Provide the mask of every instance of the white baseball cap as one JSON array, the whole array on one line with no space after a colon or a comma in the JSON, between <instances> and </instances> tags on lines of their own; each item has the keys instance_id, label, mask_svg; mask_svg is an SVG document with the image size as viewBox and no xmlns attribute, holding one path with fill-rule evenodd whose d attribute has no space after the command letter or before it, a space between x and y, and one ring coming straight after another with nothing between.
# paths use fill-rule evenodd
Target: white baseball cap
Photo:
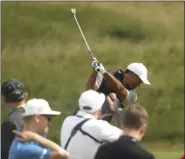
<instances>
[{"instance_id":1,"label":"white baseball cap","mask_svg":"<svg viewBox=\"0 0 185 159\"><path fill-rule=\"evenodd\" d=\"M40 115L53 115L51 116L59 115L62 113L60 112L51 110L51 109L48 102L46 100L42 99L38 99L34 98L35 99L28 100L25 105L24 107L25 111L23 114L24 118L25 116Z\"/></svg>"},{"instance_id":2,"label":"white baseball cap","mask_svg":"<svg viewBox=\"0 0 185 159\"><path fill-rule=\"evenodd\" d=\"M92 113L98 111L102 106L105 101L105 95L103 93L99 93L93 90L88 90L84 92L80 95L79 102L79 106L80 110L90 113ZM90 109L85 109L86 107Z\"/></svg>"},{"instance_id":3,"label":"white baseball cap","mask_svg":"<svg viewBox=\"0 0 185 159\"><path fill-rule=\"evenodd\" d=\"M140 78L143 82L144 83L150 85L150 82L148 80L147 75L148 77L148 72L146 67L141 63L131 63L131 64L127 66L127 69L131 71L140 77Z\"/></svg>"}]
</instances>

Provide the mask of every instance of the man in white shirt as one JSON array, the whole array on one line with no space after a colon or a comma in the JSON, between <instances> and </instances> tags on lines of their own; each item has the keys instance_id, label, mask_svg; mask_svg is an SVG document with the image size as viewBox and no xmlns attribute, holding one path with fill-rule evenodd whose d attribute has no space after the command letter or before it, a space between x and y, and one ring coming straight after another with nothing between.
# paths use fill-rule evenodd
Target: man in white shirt
<instances>
[{"instance_id":1,"label":"man in white shirt","mask_svg":"<svg viewBox=\"0 0 185 159\"><path fill-rule=\"evenodd\" d=\"M68 151L73 159L93 159L99 146L100 146L106 142L112 142L119 139L119 138L123 133L123 131L116 127L111 125L107 122L103 120L98 120L101 115L102 106L105 100L105 96L103 93L99 93L93 90L89 90L84 92L80 95L79 102L79 106L80 110L78 111L76 115L68 116L64 121L61 130L61 146Z\"/></svg>"}]
</instances>

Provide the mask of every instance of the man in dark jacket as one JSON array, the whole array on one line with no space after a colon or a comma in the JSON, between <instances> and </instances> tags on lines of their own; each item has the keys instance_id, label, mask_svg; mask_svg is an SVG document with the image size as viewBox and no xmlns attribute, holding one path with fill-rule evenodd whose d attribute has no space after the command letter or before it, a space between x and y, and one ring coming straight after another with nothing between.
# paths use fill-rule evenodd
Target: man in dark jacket
<instances>
[{"instance_id":1,"label":"man in dark jacket","mask_svg":"<svg viewBox=\"0 0 185 159\"><path fill-rule=\"evenodd\" d=\"M11 79L6 81L2 84L1 89L2 100L7 107L8 105L9 111L9 113L5 120L2 122L1 127L1 158L4 159L8 159L8 155L10 147L15 135L13 134L12 130L22 130L23 128L23 121L22 114L24 111L24 105L27 99L28 94L27 93L23 84L19 81L14 79Z\"/></svg>"},{"instance_id":2,"label":"man in dark jacket","mask_svg":"<svg viewBox=\"0 0 185 159\"><path fill-rule=\"evenodd\" d=\"M127 105L123 110L123 118L122 123L123 135L116 141L115 142L106 144L100 147L96 154L95 159L155 159L155 158L152 153L148 152L148 151L141 147L140 142L145 134L146 128L148 124L148 114L144 107L141 106L136 104L131 104L133 105Z\"/></svg>"}]
</instances>

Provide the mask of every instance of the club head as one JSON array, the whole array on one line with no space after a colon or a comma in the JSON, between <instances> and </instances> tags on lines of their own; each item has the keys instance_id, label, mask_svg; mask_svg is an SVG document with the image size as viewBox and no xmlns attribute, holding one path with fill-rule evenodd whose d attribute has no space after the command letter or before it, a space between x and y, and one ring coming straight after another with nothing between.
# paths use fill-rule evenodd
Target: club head
<instances>
[{"instance_id":1,"label":"club head","mask_svg":"<svg viewBox=\"0 0 185 159\"><path fill-rule=\"evenodd\" d=\"M74 15L76 15L76 10L77 9L73 8L71 10Z\"/></svg>"}]
</instances>

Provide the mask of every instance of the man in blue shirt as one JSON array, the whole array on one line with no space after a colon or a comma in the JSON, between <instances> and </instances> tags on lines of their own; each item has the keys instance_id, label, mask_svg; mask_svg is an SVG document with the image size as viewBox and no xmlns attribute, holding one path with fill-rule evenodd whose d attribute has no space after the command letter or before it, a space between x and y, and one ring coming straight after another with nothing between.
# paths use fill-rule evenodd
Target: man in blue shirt
<instances>
[{"instance_id":1,"label":"man in blue shirt","mask_svg":"<svg viewBox=\"0 0 185 159\"><path fill-rule=\"evenodd\" d=\"M49 159L51 154L51 150L41 146L37 143L33 141L29 142L21 142L17 140L14 140L12 144L10 153L9 158L10 159L24 159L22 158L29 159Z\"/></svg>"},{"instance_id":2,"label":"man in blue shirt","mask_svg":"<svg viewBox=\"0 0 185 159\"><path fill-rule=\"evenodd\" d=\"M48 132L49 127L51 123L51 116L61 115L60 114L62 113L55 111L51 110L50 106L49 106L48 102L42 99L30 99L25 105L25 113L23 113L24 125L24 131L20 132L16 130L14 132L17 136L14 140L11 146L9 154L9 159L67 159L70 155L58 145L55 143L43 137L42 136Z\"/></svg>"}]
</instances>

